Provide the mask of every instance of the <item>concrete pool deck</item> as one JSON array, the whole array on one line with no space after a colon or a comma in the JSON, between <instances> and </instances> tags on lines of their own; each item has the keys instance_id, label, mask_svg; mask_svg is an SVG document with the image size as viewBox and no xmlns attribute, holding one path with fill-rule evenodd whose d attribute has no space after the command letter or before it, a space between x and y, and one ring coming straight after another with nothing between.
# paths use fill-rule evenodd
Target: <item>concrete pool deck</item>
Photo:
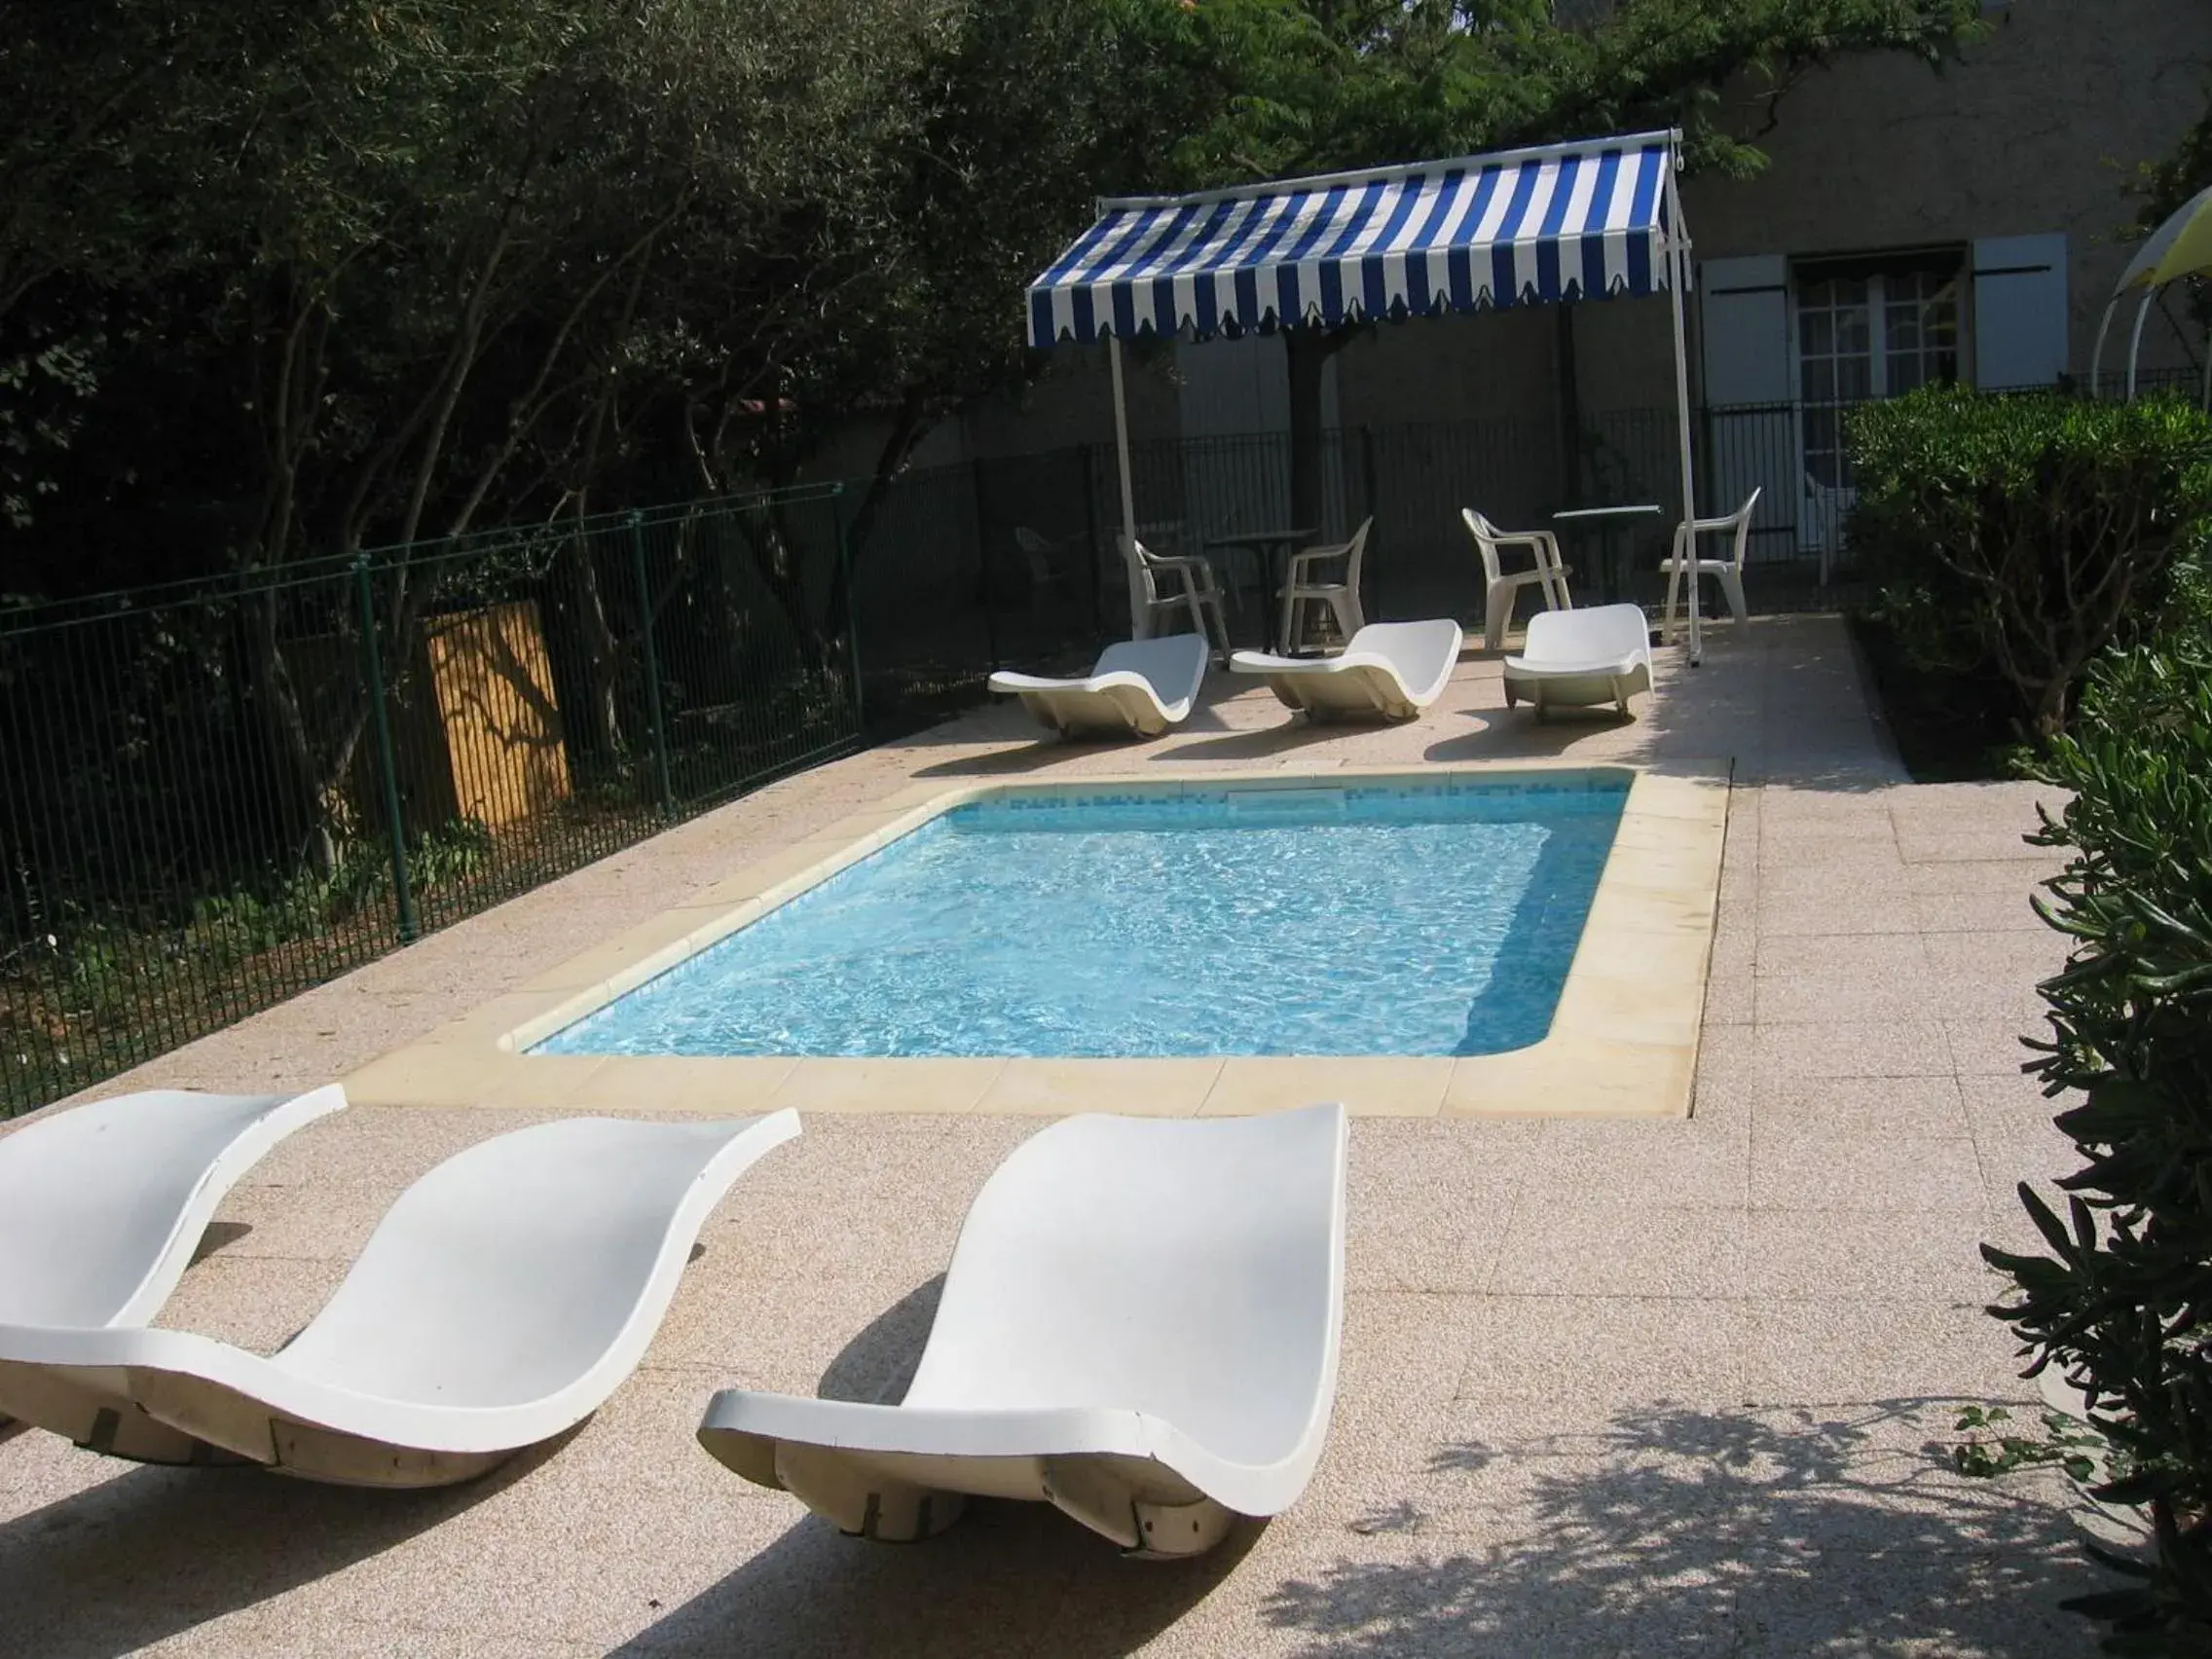
<instances>
[{"instance_id":1,"label":"concrete pool deck","mask_svg":"<svg viewBox=\"0 0 2212 1659\"><path fill-rule=\"evenodd\" d=\"M2017 1062L2062 943L2027 908L2053 856L2023 844L2039 793L2028 785L1909 786L1880 739L1839 623L1793 619L1714 630L1703 669L1674 668L1634 725L1506 715L1494 659L1469 657L1440 708L1408 728L1304 732L1262 692L1221 696L1173 740L1139 750L1034 744L1014 711L996 709L778 785L190 1047L109 1086L276 1087L355 1072L726 877L914 783L1533 759L1672 767L1723 756L1735 765L1691 1119L1670 1122L1508 1118L1364 1119L1354 1124L1343 1377L1328 1453L1302 1502L1195 1566L1132 1565L1044 1506L981 1506L949 1534L910 1549L855 1543L710 1462L690 1435L709 1393L728 1384L869 1398L895 1391L917 1350L961 1215L983 1178L1038 1120L965 1111L816 1116L721 1204L641 1372L571 1440L464 1489L413 1494L310 1488L252 1471L133 1470L30 1433L0 1445L0 1649L29 1653L926 1654L2089 1654L2095 1631L2055 1604L2101 1582L2050 1481L1968 1482L1941 1456L1958 1403L2027 1402L1975 1244L2033 1245L2011 1189L2068 1169L2072 1154ZM235 1191L163 1322L271 1349L313 1313L397 1191L452 1150L549 1113L522 1101L457 1107L361 1105L298 1134ZM720 1104L661 1094L597 1108L672 1111Z\"/></svg>"}]
</instances>

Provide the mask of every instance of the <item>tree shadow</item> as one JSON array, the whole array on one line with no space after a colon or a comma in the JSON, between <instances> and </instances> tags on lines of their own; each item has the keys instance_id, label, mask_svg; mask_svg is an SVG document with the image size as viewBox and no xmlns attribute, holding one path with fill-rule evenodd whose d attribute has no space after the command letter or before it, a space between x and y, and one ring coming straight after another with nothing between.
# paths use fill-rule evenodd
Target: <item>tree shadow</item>
<instances>
[{"instance_id":1,"label":"tree shadow","mask_svg":"<svg viewBox=\"0 0 2212 1659\"><path fill-rule=\"evenodd\" d=\"M878 1544L845 1536L789 1500L797 1522L774 1543L616 1650L622 1656L907 1651L1036 1650L1080 1659L1128 1653L1173 1624L1234 1571L1265 1530L1259 1522L1240 1523L1218 1548L1192 1562L1153 1563L1126 1560L1111 1544L1046 1504L974 1499L953 1529L921 1544ZM821 1397L891 1403L903 1398L926 1342L944 1282L941 1274L909 1293L865 1327L829 1364L817 1387Z\"/></svg>"},{"instance_id":2,"label":"tree shadow","mask_svg":"<svg viewBox=\"0 0 2212 1659\"><path fill-rule=\"evenodd\" d=\"M345 1488L283 1478L252 1465L204 1469L139 1466L0 1525L0 1649L59 1659L128 1654L370 1559L500 1493L558 1452L577 1431L573 1429L519 1455L479 1480L439 1490L394 1491Z\"/></svg>"},{"instance_id":3,"label":"tree shadow","mask_svg":"<svg viewBox=\"0 0 2212 1659\"><path fill-rule=\"evenodd\" d=\"M2083 1535L2048 1491L2024 1491L2018 1481L1971 1481L1950 1471L1942 1437L1960 1401L1918 1399L1743 1412L1665 1408L1619 1413L1588 1429L1438 1446L1418 1488L1432 1508L1407 1501L1351 1525L1354 1532L1435 1537L1438 1546L1372 1560L1378 1546L1361 1546L1313 1575L1285 1579L1266 1599L1265 1621L1306 1640L1293 1650L1306 1655L1459 1654L1470 1655L1933 1653L2028 1659L2095 1651L2095 1626L2057 1607L2061 1599L2114 1582L2084 1558ZM1523 1525L1496 1523L1501 1484Z\"/></svg>"}]
</instances>

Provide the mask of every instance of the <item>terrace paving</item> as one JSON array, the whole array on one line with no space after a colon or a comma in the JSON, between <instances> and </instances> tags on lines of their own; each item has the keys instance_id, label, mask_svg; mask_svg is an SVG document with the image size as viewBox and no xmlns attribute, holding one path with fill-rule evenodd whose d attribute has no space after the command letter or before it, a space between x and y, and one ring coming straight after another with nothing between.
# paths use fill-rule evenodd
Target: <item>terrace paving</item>
<instances>
[{"instance_id":1,"label":"terrace paving","mask_svg":"<svg viewBox=\"0 0 2212 1659\"><path fill-rule=\"evenodd\" d=\"M416 1494L307 1487L256 1472L131 1469L32 1433L0 1444L0 1650L29 1654L1460 1654L2086 1655L2095 1631L2055 1604L2099 1583L2059 1488L2042 1477L1965 1481L1942 1456L1958 1404L2034 1399L1985 1304L2000 1287L1975 1255L1980 1239L2033 1245L2012 1190L2069 1168L2070 1149L2017 1063L2060 942L2027 907L2053 856L2022 843L2040 796L2029 785L1910 786L1884 743L1839 623L1789 618L1713 630L1702 669L1662 659L1661 688L1633 725L1506 714L1493 659L1469 654L1442 706L1410 728L1308 732L1232 682L1175 739L1136 750L1035 744L1013 710L992 710L778 785L187 1048L109 1086L275 1087L342 1075L919 778L1019 776L1557 755L1651 766L1729 756L1736 767L1692 1119L1363 1118L1353 1124L1342 1384L1327 1455L1301 1503L1195 1565L1134 1564L1045 1506L983 1504L942 1538L905 1549L857 1543L711 1462L690 1436L708 1394L729 1384L872 1399L903 1385L964 1210L987 1173L1044 1119L960 1112L815 1116L719 1206L645 1365L578 1434L469 1487ZM238 1187L162 1321L270 1349L312 1315L401 1187L460 1146L546 1114L516 1103L457 1109L360 1106L297 1134ZM653 1097L626 1110L702 1110L713 1102Z\"/></svg>"}]
</instances>

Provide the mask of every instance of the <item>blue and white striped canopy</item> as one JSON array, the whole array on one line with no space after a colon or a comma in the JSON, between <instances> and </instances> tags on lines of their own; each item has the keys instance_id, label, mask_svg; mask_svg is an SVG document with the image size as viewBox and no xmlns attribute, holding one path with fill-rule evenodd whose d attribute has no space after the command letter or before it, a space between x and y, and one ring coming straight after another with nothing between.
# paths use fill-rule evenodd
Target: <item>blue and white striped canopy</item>
<instances>
[{"instance_id":1,"label":"blue and white striped canopy","mask_svg":"<svg viewBox=\"0 0 2212 1659\"><path fill-rule=\"evenodd\" d=\"M1097 221L1029 288L1029 343L1034 347L1192 329L1198 337L1272 329L1290 320L1335 325L1348 321L1664 290L1668 285L1675 135L1659 132L1171 198L1103 200Z\"/></svg>"}]
</instances>

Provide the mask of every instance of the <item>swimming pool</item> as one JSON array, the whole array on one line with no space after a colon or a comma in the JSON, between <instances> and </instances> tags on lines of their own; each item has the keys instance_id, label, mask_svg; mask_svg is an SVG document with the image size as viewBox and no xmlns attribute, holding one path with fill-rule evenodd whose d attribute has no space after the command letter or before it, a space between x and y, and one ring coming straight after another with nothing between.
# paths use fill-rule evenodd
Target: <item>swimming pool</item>
<instances>
[{"instance_id":1,"label":"swimming pool","mask_svg":"<svg viewBox=\"0 0 2212 1659\"><path fill-rule=\"evenodd\" d=\"M1112 1057L1250 1055L1476 1055L1526 1047L1544 1037L1628 794L1629 774L1604 769L1504 781L1009 793L953 808L534 1047L538 1054Z\"/></svg>"}]
</instances>

